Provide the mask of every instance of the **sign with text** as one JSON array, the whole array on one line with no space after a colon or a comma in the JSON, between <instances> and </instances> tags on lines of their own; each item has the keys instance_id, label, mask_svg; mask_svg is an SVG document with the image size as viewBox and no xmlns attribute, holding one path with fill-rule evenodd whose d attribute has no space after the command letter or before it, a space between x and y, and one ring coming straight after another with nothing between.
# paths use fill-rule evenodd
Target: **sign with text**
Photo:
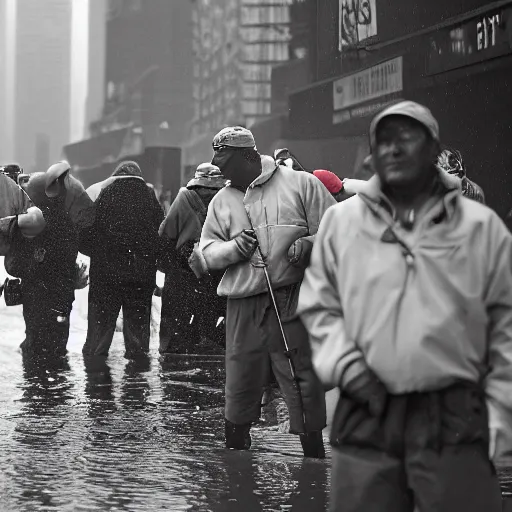
<instances>
[{"instance_id":1,"label":"sign with text","mask_svg":"<svg viewBox=\"0 0 512 512\"><path fill-rule=\"evenodd\" d=\"M403 59L401 56L384 62L354 74L339 79L333 82L333 103L334 111L340 111L364 103L403 91Z\"/></svg>"},{"instance_id":2,"label":"sign with text","mask_svg":"<svg viewBox=\"0 0 512 512\"><path fill-rule=\"evenodd\" d=\"M434 33L430 38L427 56L427 75L436 74L466 66L512 53L512 6L499 10L495 10L457 25Z\"/></svg>"}]
</instances>

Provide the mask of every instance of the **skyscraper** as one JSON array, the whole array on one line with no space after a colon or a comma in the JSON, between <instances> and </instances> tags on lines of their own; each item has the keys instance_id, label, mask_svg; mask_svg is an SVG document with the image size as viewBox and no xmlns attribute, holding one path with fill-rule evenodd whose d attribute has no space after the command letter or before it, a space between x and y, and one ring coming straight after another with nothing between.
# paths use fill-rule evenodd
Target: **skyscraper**
<instances>
[{"instance_id":1,"label":"skyscraper","mask_svg":"<svg viewBox=\"0 0 512 512\"><path fill-rule=\"evenodd\" d=\"M63 146L71 140L83 137L88 121L87 109L93 108L94 113L89 116L97 116L103 102L104 57L102 63L102 27L104 32L104 24L90 24L89 20L105 18L105 0L0 0L0 63L2 74L0 85L0 162L17 161L28 171L43 170L53 161L61 158ZM94 86L95 80L100 82L99 92ZM95 59L90 58L90 46L94 51Z\"/></svg>"}]
</instances>

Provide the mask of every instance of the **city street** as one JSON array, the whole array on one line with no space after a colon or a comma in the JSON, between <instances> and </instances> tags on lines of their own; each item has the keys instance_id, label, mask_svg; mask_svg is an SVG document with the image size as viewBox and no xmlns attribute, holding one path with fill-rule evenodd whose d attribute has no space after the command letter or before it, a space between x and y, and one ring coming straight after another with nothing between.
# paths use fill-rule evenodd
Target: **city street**
<instances>
[{"instance_id":1,"label":"city street","mask_svg":"<svg viewBox=\"0 0 512 512\"><path fill-rule=\"evenodd\" d=\"M253 450L241 453L225 450L223 435L223 360L218 356L177 357L159 363L156 338L152 340L152 353L149 361L128 362L124 359L121 333L117 333L108 361L98 360L84 364L80 349L85 339L85 318L81 317L87 290L78 292L73 312L68 361L61 365L37 368L24 363L17 348L23 337L24 328L21 307L7 308L1 299L0 312L0 496L3 512L48 510L77 511L95 510L250 511L290 510L307 512L324 511L326 506L328 478L328 461L303 460L300 442L293 436L278 432L275 410L266 412L270 426L262 425L254 429Z\"/></svg>"}]
</instances>

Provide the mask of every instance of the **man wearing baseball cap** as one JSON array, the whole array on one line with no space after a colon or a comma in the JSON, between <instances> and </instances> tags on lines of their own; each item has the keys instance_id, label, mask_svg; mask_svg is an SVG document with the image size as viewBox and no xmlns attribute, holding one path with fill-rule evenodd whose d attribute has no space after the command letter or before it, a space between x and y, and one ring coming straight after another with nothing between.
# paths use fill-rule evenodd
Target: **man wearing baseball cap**
<instances>
[{"instance_id":1,"label":"man wearing baseball cap","mask_svg":"<svg viewBox=\"0 0 512 512\"><path fill-rule=\"evenodd\" d=\"M370 127L371 147L376 174L368 183L368 189L330 209L323 217L300 294L298 311L309 332L315 370L326 387L339 387L341 396L337 406L331 432L333 451L331 510L350 512L477 511L501 511L501 494L492 460L504 454L510 447L512 401L512 236L498 216L485 206L462 196L461 190L435 166L440 149L438 123L427 108L408 100L387 108L375 117Z\"/></svg>"},{"instance_id":2,"label":"man wearing baseball cap","mask_svg":"<svg viewBox=\"0 0 512 512\"><path fill-rule=\"evenodd\" d=\"M286 400L290 415L290 432L300 435L305 457L324 457L322 430L325 426L325 399L324 392L312 368L307 333L295 313L300 284L308 262L313 240L323 214L335 201L319 180L310 174L277 165L273 157L258 154L252 133L243 127L229 127L220 131L213 139L214 156L211 164L217 165L230 184L219 192L210 203L199 243L209 270L226 270L218 288L219 295L227 297L226 330L226 389L225 422L226 447L234 449L247 449L251 446L250 425L259 419L262 394L272 370ZM287 352L278 319L281 319L289 347ZM273 308L272 294L276 299L279 318ZM270 293L266 277L267 271L270 282ZM293 370L287 357L291 357ZM292 377L294 368L296 379Z\"/></svg>"}]
</instances>

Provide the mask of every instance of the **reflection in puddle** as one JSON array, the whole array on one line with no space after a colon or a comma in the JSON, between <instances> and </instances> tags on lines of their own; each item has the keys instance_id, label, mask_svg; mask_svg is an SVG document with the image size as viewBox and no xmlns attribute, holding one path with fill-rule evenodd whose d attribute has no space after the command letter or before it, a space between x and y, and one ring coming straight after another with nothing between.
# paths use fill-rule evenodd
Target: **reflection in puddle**
<instances>
[{"instance_id":1,"label":"reflection in puddle","mask_svg":"<svg viewBox=\"0 0 512 512\"><path fill-rule=\"evenodd\" d=\"M120 350L114 350L108 358L94 357L84 358L77 351L58 361L24 360L18 352L2 347L3 367L9 370L2 374L0 433L1 452L0 471L2 478L1 509L21 511L64 510L89 510L256 511L265 510L322 511L326 509L327 462L303 460L299 442L295 437L262 427L254 428L254 451L243 453L225 450L223 444L223 359L219 357L177 357L159 360L156 353L149 358L137 361L125 361Z\"/></svg>"}]
</instances>

